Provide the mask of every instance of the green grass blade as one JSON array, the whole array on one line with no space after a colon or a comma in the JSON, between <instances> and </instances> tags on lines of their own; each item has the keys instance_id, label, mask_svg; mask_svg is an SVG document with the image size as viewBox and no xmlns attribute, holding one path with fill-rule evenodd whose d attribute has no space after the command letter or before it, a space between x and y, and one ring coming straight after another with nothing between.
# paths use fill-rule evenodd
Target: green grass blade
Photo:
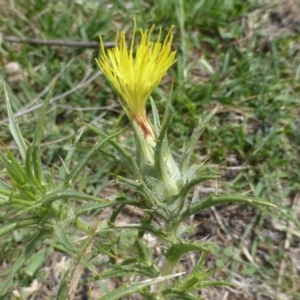
<instances>
[{"instance_id":1,"label":"green grass blade","mask_svg":"<svg viewBox=\"0 0 300 300\"><path fill-rule=\"evenodd\" d=\"M5 85L4 84L4 89L6 101L7 111L9 122L9 128L12 135L16 143L21 156L23 160L24 161L25 161L26 155L26 147L23 136L22 135L13 113L8 95Z\"/></svg>"},{"instance_id":2,"label":"green grass blade","mask_svg":"<svg viewBox=\"0 0 300 300\"><path fill-rule=\"evenodd\" d=\"M69 174L69 170L72 159L74 153L78 143L82 135L83 131L81 131L77 136L74 142L71 146L61 167L59 171L59 186L61 187L65 184L67 175Z\"/></svg>"},{"instance_id":3,"label":"green grass blade","mask_svg":"<svg viewBox=\"0 0 300 300\"><path fill-rule=\"evenodd\" d=\"M92 148L77 164L72 170L66 177L65 182L65 186L69 184L69 183L73 183L74 184L76 179L82 170L85 166L90 160L93 155L100 149L105 146L106 143L116 136L119 135L119 132L105 138L103 141L99 142L95 145Z\"/></svg>"},{"instance_id":4,"label":"green grass blade","mask_svg":"<svg viewBox=\"0 0 300 300\"><path fill-rule=\"evenodd\" d=\"M1 295L5 295L10 287L10 283L12 280L14 276L22 266L26 260L27 259L32 255L45 238L49 235L49 231L39 231L35 236L22 252L18 259L10 269L6 271L8 274L5 280L3 285L3 289L0 293L0 297Z\"/></svg>"},{"instance_id":5,"label":"green grass blade","mask_svg":"<svg viewBox=\"0 0 300 300\"><path fill-rule=\"evenodd\" d=\"M121 155L122 159L128 168L137 178L141 178L140 172L136 162L135 159L133 159L132 155L122 148L122 147L112 140L109 141L109 142L118 152ZM84 122L82 123L89 128L91 130L102 137L106 139L107 135L97 128L91 125ZM123 130L119 132L119 133L123 132Z\"/></svg>"}]
</instances>

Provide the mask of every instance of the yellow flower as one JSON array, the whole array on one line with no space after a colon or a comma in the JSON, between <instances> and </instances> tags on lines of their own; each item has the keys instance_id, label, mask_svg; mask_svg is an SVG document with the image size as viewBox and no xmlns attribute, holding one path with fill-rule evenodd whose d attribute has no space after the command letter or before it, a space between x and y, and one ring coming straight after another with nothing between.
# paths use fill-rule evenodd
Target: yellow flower
<instances>
[{"instance_id":1,"label":"yellow flower","mask_svg":"<svg viewBox=\"0 0 300 300\"><path fill-rule=\"evenodd\" d=\"M122 104L125 103L130 113L147 136L147 128L142 128L150 126L147 120L145 106L146 102L152 92L158 85L169 68L175 61L176 51L172 51L171 46L173 37L172 33L173 25L170 29L163 42L160 41L162 29L160 29L158 37L154 43L150 41L154 26L148 31L140 30L141 34L141 40L134 50L136 27L136 23L134 19L134 28L133 35L129 50L127 47L125 33L117 34L114 48L105 51L102 39L100 36L101 51L102 51L100 60L97 60L97 64L116 89L123 99Z\"/></svg>"}]
</instances>

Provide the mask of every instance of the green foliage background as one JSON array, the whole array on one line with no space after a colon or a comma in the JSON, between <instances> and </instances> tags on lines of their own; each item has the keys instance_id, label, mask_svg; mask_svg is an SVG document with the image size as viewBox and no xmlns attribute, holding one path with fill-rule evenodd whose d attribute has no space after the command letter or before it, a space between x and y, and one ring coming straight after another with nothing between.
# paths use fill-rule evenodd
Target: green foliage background
<instances>
[{"instance_id":1,"label":"green foliage background","mask_svg":"<svg viewBox=\"0 0 300 300\"><path fill-rule=\"evenodd\" d=\"M249 282L272 299L284 295L300 299L299 280L299 269L295 269L294 253L299 245L299 228L300 155L299 56L299 23L287 14L281 14L284 4L287 10L300 4L296 1L279 1L209 0L193 1L175 0L117 1L90 1L0 0L0 34L2 38L0 49L0 78L6 85L12 106L24 137L29 141L33 139L35 125L47 93L55 80L55 84L42 135L42 161L45 166L61 165L60 157L65 157L68 148L83 127L80 119L108 133L112 133L127 126L128 122L118 103L117 98L105 78L100 73L94 61L100 54L98 48L49 45L16 44L7 41L7 37L12 36L20 38L55 39L67 41L98 41L98 35L102 35L104 42L113 43L117 29L131 32L133 16L137 19L138 28L148 29L153 23L166 30L175 24L174 46L178 51L177 62L153 96L159 111L163 113L172 78L174 82L172 101L169 139L174 149L180 149L196 125L200 113L208 114L218 103L219 110L200 140L195 161L206 159L219 167L224 179L217 184L223 191L240 192L251 190L255 196L264 198L280 207L274 214L267 210L255 213L250 223L242 226L245 230L236 238L227 223L222 230L232 237L232 242L213 248L212 252L218 259L219 266L227 265L226 280L236 272L246 278L257 278ZM89 164L78 185L79 190L96 197L103 192L103 188L111 178L111 172L121 175L123 170L97 153ZM18 250L33 237L29 229L0 239L0 262L11 263L15 261ZM0 138L14 152L15 146L8 128L4 90L0 97ZM39 275L32 263L28 262L17 277L18 285L27 286ZM95 142L95 136L90 132L85 132L74 154L74 164ZM131 131L126 129L123 141L125 149L132 147ZM248 247L249 257L245 258L243 241L251 234L251 243ZM49 255L48 250L37 254L41 266ZM264 255L260 256L260 245L265 245ZM5 215L0 209L0 224ZM243 221L237 209L236 217ZM286 263L282 274L282 262ZM285 244L288 239L289 247Z\"/></svg>"}]
</instances>

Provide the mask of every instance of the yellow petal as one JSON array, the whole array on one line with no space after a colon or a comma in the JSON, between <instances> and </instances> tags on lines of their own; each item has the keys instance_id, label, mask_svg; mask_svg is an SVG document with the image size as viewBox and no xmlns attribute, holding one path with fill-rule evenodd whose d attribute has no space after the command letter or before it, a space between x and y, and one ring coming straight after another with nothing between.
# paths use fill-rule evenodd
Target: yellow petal
<instances>
[{"instance_id":1,"label":"yellow petal","mask_svg":"<svg viewBox=\"0 0 300 300\"><path fill-rule=\"evenodd\" d=\"M137 120L145 119L145 104L150 95L158 85L165 74L170 67L175 61L176 51L172 51L171 47L173 36L173 25L162 43L161 38L162 29L161 28L157 40L151 43L151 36L154 26L148 31L140 30L141 38L135 49L135 43L136 23L134 19L134 30L129 50L127 47L125 33L117 34L115 47L105 51L102 39L100 36L101 58L97 62L100 68L106 76L111 82L122 98L132 116Z\"/></svg>"}]
</instances>

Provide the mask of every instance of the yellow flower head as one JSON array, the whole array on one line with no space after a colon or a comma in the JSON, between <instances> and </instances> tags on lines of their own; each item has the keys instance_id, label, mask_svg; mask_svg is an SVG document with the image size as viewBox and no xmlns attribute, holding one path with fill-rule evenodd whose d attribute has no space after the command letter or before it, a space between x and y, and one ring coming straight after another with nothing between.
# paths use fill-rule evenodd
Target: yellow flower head
<instances>
[{"instance_id":1,"label":"yellow flower head","mask_svg":"<svg viewBox=\"0 0 300 300\"><path fill-rule=\"evenodd\" d=\"M161 42L161 34L162 30L160 29L158 37L154 43L150 41L154 26L148 31L140 30L141 34L141 40L134 50L136 27L136 23L134 19L134 28L133 35L129 50L127 47L125 33L117 34L114 48L105 51L102 39L100 36L101 52L101 58L97 62L100 68L106 76L112 83L121 96L129 111L133 118L140 124L146 119L145 108L146 102L152 92L158 85L169 68L175 61L176 51L172 51L171 46L173 37L172 33L173 25L170 29L163 42Z\"/></svg>"}]
</instances>

